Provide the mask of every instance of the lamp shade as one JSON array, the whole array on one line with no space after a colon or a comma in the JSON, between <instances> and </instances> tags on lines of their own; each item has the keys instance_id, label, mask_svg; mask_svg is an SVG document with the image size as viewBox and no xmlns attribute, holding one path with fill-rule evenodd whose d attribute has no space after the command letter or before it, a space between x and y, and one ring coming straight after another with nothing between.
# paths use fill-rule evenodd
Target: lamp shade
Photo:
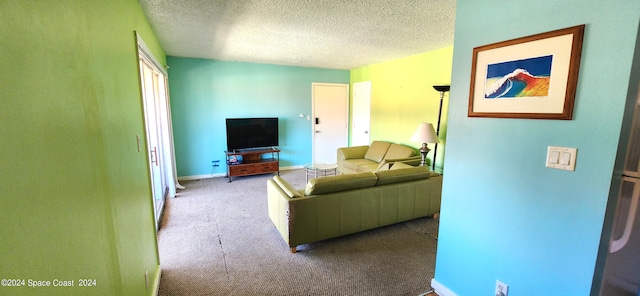
<instances>
[{"instance_id":1,"label":"lamp shade","mask_svg":"<svg viewBox=\"0 0 640 296\"><path fill-rule=\"evenodd\" d=\"M424 143L439 143L439 140L434 129L433 125L429 123L424 122L419 124L412 137L411 136L411 141L415 142Z\"/></svg>"},{"instance_id":2,"label":"lamp shade","mask_svg":"<svg viewBox=\"0 0 640 296\"><path fill-rule=\"evenodd\" d=\"M441 92L446 92L450 90L450 85L434 85L433 88L438 91Z\"/></svg>"}]
</instances>

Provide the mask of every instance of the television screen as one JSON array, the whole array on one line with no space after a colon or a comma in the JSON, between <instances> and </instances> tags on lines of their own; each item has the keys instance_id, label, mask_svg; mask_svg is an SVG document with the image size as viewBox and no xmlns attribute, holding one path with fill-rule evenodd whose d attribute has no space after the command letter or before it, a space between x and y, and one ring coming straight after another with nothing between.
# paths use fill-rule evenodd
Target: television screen
<instances>
[{"instance_id":1,"label":"television screen","mask_svg":"<svg viewBox=\"0 0 640 296\"><path fill-rule=\"evenodd\" d=\"M256 148L274 147L279 145L278 130L278 118L226 118L227 146L228 151Z\"/></svg>"}]
</instances>

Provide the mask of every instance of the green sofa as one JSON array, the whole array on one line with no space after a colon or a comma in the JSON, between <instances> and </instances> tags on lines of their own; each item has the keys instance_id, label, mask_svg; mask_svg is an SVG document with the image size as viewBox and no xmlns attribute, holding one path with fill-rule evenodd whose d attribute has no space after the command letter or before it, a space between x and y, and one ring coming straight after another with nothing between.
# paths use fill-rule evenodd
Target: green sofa
<instances>
[{"instance_id":1,"label":"green sofa","mask_svg":"<svg viewBox=\"0 0 640 296\"><path fill-rule=\"evenodd\" d=\"M415 149L404 145L381 141L374 141L368 146L357 146L338 148L337 153L337 171L343 174L350 174L360 172L374 172L386 165L395 162L401 162L415 166L420 163L421 157Z\"/></svg>"},{"instance_id":2,"label":"green sofa","mask_svg":"<svg viewBox=\"0 0 640 296\"><path fill-rule=\"evenodd\" d=\"M278 175L267 181L268 215L290 249L294 254L298 245L324 240L426 216L432 216L440 211L442 176L431 172L425 167L414 167L396 164L389 169L376 172L365 172L309 179L305 189L297 190Z\"/></svg>"}]
</instances>

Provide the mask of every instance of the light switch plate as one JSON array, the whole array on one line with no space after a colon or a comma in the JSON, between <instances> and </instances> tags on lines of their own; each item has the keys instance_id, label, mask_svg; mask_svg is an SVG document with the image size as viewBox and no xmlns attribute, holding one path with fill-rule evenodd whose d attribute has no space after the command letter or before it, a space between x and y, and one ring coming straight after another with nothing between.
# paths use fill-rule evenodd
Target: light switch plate
<instances>
[{"instance_id":1,"label":"light switch plate","mask_svg":"<svg viewBox=\"0 0 640 296\"><path fill-rule=\"evenodd\" d=\"M571 171L575 171L575 165L577 152L577 148L560 147L552 146L548 146L547 156L546 161L546 167L558 169Z\"/></svg>"}]
</instances>

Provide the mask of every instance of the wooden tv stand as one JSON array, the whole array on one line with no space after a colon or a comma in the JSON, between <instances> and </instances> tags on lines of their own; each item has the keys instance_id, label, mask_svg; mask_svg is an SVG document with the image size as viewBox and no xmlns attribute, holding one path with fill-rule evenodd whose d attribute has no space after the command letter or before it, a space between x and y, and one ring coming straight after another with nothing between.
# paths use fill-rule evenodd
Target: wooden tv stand
<instances>
[{"instance_id":1,"label":"wooden tv stand","mask_svg":"<svg viewBox=\"0 0 640 296\"><path fill-rule=\"evenodd\" d=\"M279 156L280 150L276 148L265 148L261 149L253 149L229 151L225 151L227 166L227 176L230 182L232 181L232 177L271 173L279 173ZM233 159L238 159L240 156L243 160L234 163Z\"/></svg>"}]
</instances>

